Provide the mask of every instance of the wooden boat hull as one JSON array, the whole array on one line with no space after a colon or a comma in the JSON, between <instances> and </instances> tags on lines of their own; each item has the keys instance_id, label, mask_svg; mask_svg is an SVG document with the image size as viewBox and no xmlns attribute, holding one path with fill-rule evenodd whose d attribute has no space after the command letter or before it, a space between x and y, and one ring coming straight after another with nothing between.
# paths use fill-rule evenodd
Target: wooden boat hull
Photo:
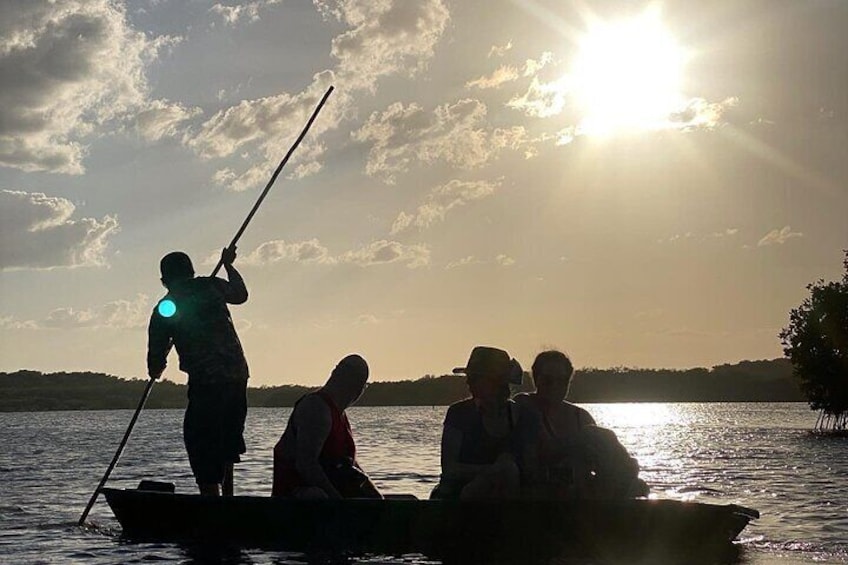
<instances>
[{"instance_id":1,"label":"wooden boat hull","mask_svg":"<svg viewBox=\"0 0 848 565\"><path fill-rule=\"evenodd\" d=\"M122 527L124 537L141 541L211 541L305 552L341 552L395 554L418 553L437 558L454 556L487 558L493 555L547 558L558 555L589 555L601 557L655 560L670 556L691 556L690 561L732 550L732 542L757 512L734 505L716 505L666 500L572 501L522 500L496 501L453 501L406 498L308 501L252 496L216 497L106 488L101 490Z\"/></svg>"}]
</instances>

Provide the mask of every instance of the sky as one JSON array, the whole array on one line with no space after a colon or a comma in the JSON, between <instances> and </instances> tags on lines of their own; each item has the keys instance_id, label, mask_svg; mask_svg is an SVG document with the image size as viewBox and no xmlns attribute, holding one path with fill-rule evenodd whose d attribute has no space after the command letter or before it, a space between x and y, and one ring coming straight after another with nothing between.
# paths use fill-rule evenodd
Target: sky
<instances>
[{"instance_id":1,"label":"sky","mask_svg":"<svg viewBox=\"0 0 848 565\"><path fill-rule=\"evenodd\" d=\"M73 1L5 0L0 12L0 370L98 371L129 378L145 378L146 328L152 308L165 292L159 281L158 260L173 249L189 253L199 274L209 273L326 90L336 88L239 242L237 265L251 291L248 303L230 308L251 368L251 385L320 384L340 357L356 351L370 361L372 380L412 379L462 366L474 344L501 346L528 368L535 354L552 346L568 352L577 367L687 368L782 356L778 333L813 281L839 279L848 232L848 1L761 0L646 2L534 0L261 0L239 3L198 0ZM184 383L173 351L165 377Z\"/></svg>"}]
</instances>

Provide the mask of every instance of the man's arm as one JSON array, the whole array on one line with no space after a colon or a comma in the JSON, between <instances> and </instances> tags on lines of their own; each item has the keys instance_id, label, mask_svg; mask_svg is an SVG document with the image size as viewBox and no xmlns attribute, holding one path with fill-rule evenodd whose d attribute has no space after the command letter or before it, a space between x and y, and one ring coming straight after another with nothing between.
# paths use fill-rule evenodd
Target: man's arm
<instances>
[{"instance_id":1,"label":"man's arm","mask_svg":"<svg viewBox=\"0 0 848 565\"><path fill-rule=\"evenodd\" d=\"M161 375L166 367L167 363L167 357L172 345L172 339L167 327L158 313L154 310L151 316L148 327L148 345L147 358L148 376L152 379L158 379Z\"/></svg>"},{"instance_id":2,"label":"man's arm","mask_svg":"<svg viewBox=\"0 0 848 565\"><path fill-rule=\"evenodd\" d=\"M221 285L223 289L226 302L232 304L241 304L247 301L248 297L248 292L246 286L242 277L232 264L236 258L236 247L232 248L223 248L221 256L221 261L227 273L228 283Z\"/></svg>"},{"instance_id":3,"label":"man's arm","mask_svg":"<svg viewBox=\"0 0 848 565\"><path fill-rule=\"evenodd\" d=\"M308 485L320 488L326 492L329 498L340 499L341 495L331 482L324 471L319 459L322 448L330 432L332 424L332 418L329 407L318 397L310 394L299 403L294 415L294 420L297 427L297 439L295 459L297 472Z\"/></svg>"}]
</instances>

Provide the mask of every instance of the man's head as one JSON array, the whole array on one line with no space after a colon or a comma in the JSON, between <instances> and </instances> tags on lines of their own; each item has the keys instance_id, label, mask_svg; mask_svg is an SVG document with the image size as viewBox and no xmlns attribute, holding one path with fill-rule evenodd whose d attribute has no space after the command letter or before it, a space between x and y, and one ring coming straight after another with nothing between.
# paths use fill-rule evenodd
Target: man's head
<instances>
[{"instance_id":1,"label":"man's head","mask_svg":"<svg viewBox=\"0 0 848 565\"><path fill-rule=\"evenodd\" d=\"M574 367L569 357L561 351L555 350L548 350L537 355L532 367L532 376L539 396L545 400L554 403L562 402L567 395L571 380L574 373Z\"/></svg>"},{"instance_id":2,"label":"man's head","mask_svg":"<svg viewBox=\"0 0 848 565\"><path fill-rule=\"evenodd\" d=\"M167 287L171 284L180 280L193 278L195 273L191 260L188 255L183 252L176 251L166 255L161 259L160 264L161 281Z\"/></svg>"},{"instance_id":3,"label":"man's head","mask_svg":"<svg viewBox=\"0 0 848 565\"><path fill-rule=\"evenodd\" d=\"M497 348L485 346L478 346L473 349L465 367L455 368L454 372L466 375L470 392L474 398L485 402L496 401L506 401L510 396L509 383L519 383L522 376L522 370L520 364L505 351Z\"/></svg>"},{"instance_id":4,"label":"man's head","mask_svg":"<svg viewBox=\"0 0 848 565\"><path fill-rule=\"evenodd\" d=\"M361 395L365 389L369 373L369 368L367 363L360 355L352 354L343 358L332 371L325 388L331 389L341 409L344 409L354 403Z\"/></svg>"}]
</instances>

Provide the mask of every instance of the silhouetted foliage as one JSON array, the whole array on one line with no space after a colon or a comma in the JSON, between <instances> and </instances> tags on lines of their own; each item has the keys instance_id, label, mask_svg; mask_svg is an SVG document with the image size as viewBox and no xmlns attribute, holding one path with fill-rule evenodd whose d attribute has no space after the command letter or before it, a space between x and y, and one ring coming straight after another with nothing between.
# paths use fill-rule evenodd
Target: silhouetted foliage
<instances>
[{"instance_id":1,"label":"silhouetted foliage","mask_svg":"<svg viewBox=\"0 0 848 565\"><path fill-rule=\"evenodd\" d=\"M793 363L794 372L812 409L821 411L816 429L844 431L848 429L848 249L843 262L845 272L841 281L827 283L821 279L807 286L810 294L801 305L790 312L790 324L779 333L786 357Z\"/></svg>"},{"instance_id":2,"label":"silhouetted foliage","mask_svg":"<svg viewBox=\"0 0 848 565\"><path fill-rule=\"evenodd\" d=\"M573 379L569 399L575 402L618 402L641 401L667 402L690 401L800 401L805 400L792 376L792 366L787 359L768 361L746 361L733 365L720 365L711 369L699 368L684 371L620 368L604 370L596 369L578 370ZM0 373L0 411L28 411L102 409L134 409L146 384L146 380L121 378L99 373L44 373L23 370L12 373ZM372 383L358 402L358 406L444 406L467 397L468 393L464 378L453 375L427 376L416 380ZM314 388L297 385L284 385L248 388L248 405L254 407L291 407L297 399ZM146 404L146 408L185 408L187 386L160 379L155 385ZM523 384L515 392L533 390L532 382L526 373Z\"/></svg>"}]
</instances>

